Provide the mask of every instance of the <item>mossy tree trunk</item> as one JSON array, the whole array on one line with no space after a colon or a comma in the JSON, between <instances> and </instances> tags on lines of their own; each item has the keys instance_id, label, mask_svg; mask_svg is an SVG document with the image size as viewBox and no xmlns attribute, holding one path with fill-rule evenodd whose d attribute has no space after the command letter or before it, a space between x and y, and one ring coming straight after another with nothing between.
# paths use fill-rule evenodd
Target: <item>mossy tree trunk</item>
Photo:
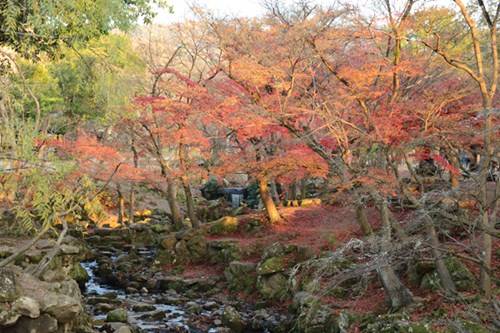
<instances>
[{"instance_id":1,"label":"mossy tree trunk","mask_svg":"<svg viewBox=\"0 0 500 333\"><path fill-rule=\"evenodd\" d=\"M377 194L375 198L378 205L382 222L381 256L379 265L377 269L379 276L388 297L390 305L392 309L398 309L407 306L413 302L413 296L409 289L405 287L398 277L393 268L390 261L391 242L392 234L391 230L392 228L389 211L386 199Z\"/></svg>"}]
</instances>

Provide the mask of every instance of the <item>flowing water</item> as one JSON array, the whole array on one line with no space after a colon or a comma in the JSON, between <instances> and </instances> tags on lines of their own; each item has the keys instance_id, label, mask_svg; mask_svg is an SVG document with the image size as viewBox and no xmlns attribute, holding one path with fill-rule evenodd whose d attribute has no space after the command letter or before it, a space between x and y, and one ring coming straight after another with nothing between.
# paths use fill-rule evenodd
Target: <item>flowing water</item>
<instances>
[{"instance_id":1,"label":"flowing water","mask_svg":"<svg viewBox=\"0 0 500 333\"><path fill-rule=\"evenodd\" d=\"M98 265L96 261L82 263L82 265L89 275L89 280L86 285L84 296L88 299L98 296L103 296L107 297L111 295L110 302L115 303L120 303L116 307L126 308L128 313L128 320L131 325L137 328L142 332L198 332L187 325L187 319L184 311L178 305L165 304L163 301L165 295L156 295L136 293L137 294L127 294L122 290L102 283L95 274ZM146 305L150 305L151 310L138 312L131 310L136 305ZM103 323L107 314L97 313L93 315L96 323ZM95 313L95 307L89 306L90 310ZM203 313L199 315L209 315Z\"/></svg>"}]
</instances>

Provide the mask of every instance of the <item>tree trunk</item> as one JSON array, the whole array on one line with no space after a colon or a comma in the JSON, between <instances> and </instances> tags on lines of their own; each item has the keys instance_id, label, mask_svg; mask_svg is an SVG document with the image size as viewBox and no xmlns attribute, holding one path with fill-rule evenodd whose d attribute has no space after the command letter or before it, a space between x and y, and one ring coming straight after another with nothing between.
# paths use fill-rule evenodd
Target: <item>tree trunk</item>
<instances>
[{"instance_id":1,"label":"tree trunk","mask_svg":"<svg viewBox=\"0 0 500 333\"><path fill-rule=\"evenodd\" d=\"M62 220L63 229L59 235L55 245L41 260L38 265L27 271L30 273L39 278L43 274L54 258L58 254L60 250L61 245L67 233L68 229L68 225L65 219Z\"/></svg>"},{"instance_id":2,"label":"tree trunk","mask_svg":"<svg viewBox=\"0 0 500 333\"><path fill-rule=\"evenodd\" d=\"M288 200L297 200L297 187L295 182L292 182L289 186L288 196Z\"/></svg>"},{"instance_id":3,"label":"tree trunk","mask_svg":"<svg viewBox=\"0 0 500 333\"><path fill-rule=\"evenodd\" d=\"M391 308L395 310L413 303L413 295L401 282L390 263L389 253L391 249L391 229L392 229L389 212L386 199L377 195L374 199L378 202L382 223L381 261L377 271L387 294Z\"/></svg>"},{"instance_id":4,"label":"tree trunk","mask_svg":"<svg viewBox=\"0 0 500 333\"><path fill-rule=\"evenodd\" d=\"M135 187L132 183L131 185L131 188L129 196L129 203L128 218L128 222L129 224L133 224L134 223L135 205Z\"/></svg>"},{"instance_id":5,"label":"tree trunk","mask_svg":"<svg viewBox=\"0 0 500 333\"><path fill-rule=\"evenodd\" d=\"M187 147L182 143L180 143L178 149L179 162L182 173L181 177L181 182L185 193L186 199L186 203L188 216L191 221L191 225L195 228L199 228L200 224L196 214L195 206L193 197L189 181L187 174L188 170L186 164L186 157L187 159L186 149Z\"/></svg>"},{"instance_id":6,"label":"tree trunk","mask_svg":"<svg viewBox=\"0 0 500 333\"><path fill-rule=\"evenodd\" d=\"M384 288L389 298L391 309L399 309L408 305L413 302L413 296L409 290L403 285L386 258L384 258L381 263L377 270L379 277L382 282Z\"/></svg>"},{"instance_id":7,"label":"tree trunk","mask_svg":"<svg viewBox=\"0 0 500 333\"><path fill-rule=\"evenodd\" d=\"M440 248L440 244L438 236L433 222L430 217L426 217L426 227L430 238L432 250L433 255L435 259L436 268L442 285L447 294L452 295L456 294L456 290L455 285L452 279L448 269L445 264Z\"/></svg>"},{"instance_id":8,"label":"tree trunk","mask_svg":"<svg viewBox=\"0 0 500 333\"><path fill-rule=\"evenodd\" d=\"M183 218L177 200L177 187L174 180L170 178L167 178L167 198L172 218L172 221L176 227L176 228L181 229L183 226Z\"/></svg>"},{"instance_id":9,"label":"tree trunk","mask_svg":"<svg viewBox=\"0 0 500 333\"><path fill-rule=\"evenodd\" d=\"M302 179L300 183L300 198L301 200L306 199L307 195L307 183L306 179Z\"/></svg>"},{"instance_id":10,"label":"tree trunk","mask_svg":"<svg viewBox=\"0 0 500 333\"><path fill-rule=\"evenodd\" d=\"M259 185L259 189L261 198L269 219L272 224L277 223L281 221L281 217L271 196L269 190L268 186L267 179L263 178L258 178Z\"/></svg>"},{"instance_id":11,"label":"tree trunk","mask_svg":"<svg viewBox=\"0 0 500 333\"><path fill-rule=\"evenodd\" d=\"M35 237L24 246L19 249L19 250L12 254L8 257L4 259L0 262L0 268L4 267L13 262L22 255L33 247L35 243L39 240L50 230L51 224L47 223L36 235Z\"/></svg>"},{"instance_id":12,"label":"tree trunk","mask_svg":"<svg viewBox=\"0 0 500 333\"><path fill-rule=\"evenodd\" d=\"M482 263L480 273L480 287L483 294L486 299L490 299L492 297L491 276L490 278L492 255L492 237L486 230L490 230L489 207L487 191L488 175L491 159L493 155L494 146L492 144L492 130L493 126L492 105L492 98L488 98L484 102L486 117L484 128L484 152L485 156L482 160L480 178L480 191L481 213L480 225L482 240L481 245Z\"/></svg>"},{"instance_id":13,"label":"tree trunk","mask_svg":"<svg viewBox=\"0 0 500 333\"><path fill-rule=\"evenodd\" d=\"M119 185L117 185L118 203L118 218L117 222L120 224L123 224L125 220L125 202L124 197L121 190L121 186Z\"/></svg>"},{"instance_id":14,"label":"tree trunk","mask_svg":"<svg viewBox=\"0 0 500 333\"><path fill-rule=\"evenodd\" d=\"M369 224L366 212L366 209L362 203L357 203L355 204L356 208L356 219L362 230L364 235L367 236L371 235L373 232L373 230L370 224Z\"/></svg>"},{"instance_id":15,"label":"tree trunk","mask_svg":"<svg viewBox=\"0 0 500 333\"><path fill-rule=\"evenodd\" d=\"M195 229L200 227L200 223L196 214L195 206L193 197L190 185L187 176L182 176L181 179L186 198L186 203L188 216L191 221L192 225Z\"/></svg>"},{"instance_id":16,"label":"tree trunk","mask_svg":"<svg viewBox=\"0 0 500 333\"><path fill-rule=\"evenodd\" d=\"M400 240L404 241L408 239L408 235L400 224L398 220L389 212L389 218L391 222L392 227L394 230L397 236Z\"/></svg>"},{"instance_id":17,"label":"tree trunk","mask_svg":"<svg viewBox=\"0 0 500 333\"><path fill-rule=\"evenodd\" d=\"M460 175L457 173L451 171L449 172L450 176L450 184L452 189L455 189L459 187L460 183ZM450 161L452 166L457 170L461 169L460 168L459 162L457 158L453 152L451 152L450 155L451 156Z\"/></svg>"},{"instance_id":18,"label":"tree trunk","mask_svg":"<svg viewBox=\"0 0 500 333\"><path fill-rule=\"evenodd\" d=\"M280 205L281 202L279 196L276 183L275 181L272 181L270 185L272 197L275 203L279 205Z\"/></svg>"},{"instance_id":19,"label":"tree trunk","mask_svg":"<svg viewBox=\"0 0 500 333\"><path fill-rule=\"evenodd\" d=\"M131 182L131 187L129 199L129 222L130 224L134 223L135 203L135 184ZM139 155L135 146L135 138L133 134L132 133L131 144L131 150L133 154L133 159L134 167L137 168L139 167Z\"/></svg>"}]
</instances>

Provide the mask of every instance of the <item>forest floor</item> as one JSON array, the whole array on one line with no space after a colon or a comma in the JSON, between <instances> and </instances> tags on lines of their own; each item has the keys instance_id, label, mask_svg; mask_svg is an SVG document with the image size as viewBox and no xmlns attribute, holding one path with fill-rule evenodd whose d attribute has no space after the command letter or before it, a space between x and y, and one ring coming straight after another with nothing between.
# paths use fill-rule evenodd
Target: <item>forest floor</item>
<instances>
[{"instance_id":1,"label":"forest floor","mask_svg":"<svg viewBox=\"0 0 500 333\"><path fill-rule=\"evenodd\" d=\"M310 207L281 207L280 212L283 218L283 222L275 225L266 225L264 229L256 233L236 232L223 235L214 235L207 237L211 240L230 240L237 241L240 247L250 249L257 248L262 249L276 242L296 245L309 248L316 254L326 251L334 251L352 239L363 239L363 233L356 221L355 211L351 207L339 205L322 205ZM343 299L330 296L322 296L322 303L327 304L338 311L347 310L361 315L366 314L387 313L387 307L384 290L378 278L372 278L366 287L365 291L358 295L350 295ZM450 314L463 311L464 306L448 301L442 293L423 289L404 278L403 283L411 290L417 301L410 311L412 319L417 320L441 311L445 309ZM184 277L199 277L221 276L226 267L208 264L187 265L182 273ZM367 212L368 220L375 232L380 228L380 220L378 211L373 207L368 207ZM263 214L256 213L238 217L241 224L257 219L264 219ZM257 263L260 259L259 255L252 256L251 251L242 261ZM394 216L402 223L405 223L408 212L394 212ZM477 276L479 276L476 266L464 260L464 264ZM477 291L463 292L462 297L471 298L476 295ZM493 253L500 253L500 243L495 239ZM238 297L249 300L258 295L248 295L241 292ZM500 258L494 254L493 267L500 267ZM464 253L464 248L454 247L450 246L456 254ZM290 302L276 302L275 307L287 307Z\"/></svg>"}]
</instances>

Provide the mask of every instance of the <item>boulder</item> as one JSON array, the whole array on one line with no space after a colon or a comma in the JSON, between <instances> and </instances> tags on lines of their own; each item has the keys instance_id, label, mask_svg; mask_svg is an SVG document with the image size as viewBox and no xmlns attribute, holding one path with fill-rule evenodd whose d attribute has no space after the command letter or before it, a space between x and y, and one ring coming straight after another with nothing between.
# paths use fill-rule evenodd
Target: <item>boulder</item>
<instances>
[{"instance_id":1,"label":"boulder","mask_svg":"<svg viewBox=\"0 0 500 333\"><path fill-rule=\"evenodd\" d=\"M223 325L229 328L230 328L231 332L238 333L243 332L245 325L239 313L234 307L230 306L226 306L224 309L222 316L222 321Z\"/></svg>"},{"instance_id":2,"label":"boulder","mask_svg":"<svg viewBox=\"0 0 500 333\"><path fill-rule=\"evenodd\" d=\"M69 280L53 283L48 283L40 280L31 275L24 272L14 266L10 268L9 281L13 280L15 282L17 295L15 300L8 303L0 303L0 331L4 332L5 326L9 326L9 332L52 332L61 326L72 327L79 322L83 314L83 309L80 291L77 283L73 280Z\"/></svg>"},{"instance_id":3,"label":"boulder","mask_svg":"<svg viewBox=\"0 0 500 333\"><path fill-rule=\"evenodd\" d=\"M237 290L249 292L252 292L255 288L257 278L256 275L256 264L252 263L243 262L237 261L232 261L224 271L224 275L228 283L229 287L233 290Z\"/></svg>"},{"instance_id":4,"label":"boulder","mask_svg":"<svg viewBox=\"0 0 500 333\"><path fill-rule=\"evenodd\" d=\"M25 296L23 296L19 298L13 303L13 310L22 315L23 316L31 318L38 318L40 315L40 305L37 301L32 298Z\"/></svg>"},{"instance_id":5,"label":"boulder","mask_svg":"<svg viewBox=\"0 0 500 333\"><path fill-rule=\"evenodd\" d=\"M230 233L234 232L238 230L239 222L237 217L229 216L225 216L212 223L208 231L210 234L217 235L221 235Z\"/></svg>"},{"instance_id":6,"label":"boulder","mask_svg":"<svg viewBox=\"0 0 500 333\"><path fill-rule=\"evenodd\" d=\"M79 262L73 264L69 273L69 276L76 281L81 289L83 289L90 278L87 272Z\"/></svg>"},{"instance_id":7,"label":"boulder","mask_svg":"<svg viewBox=\"0 0 500 333\"><path fill-rule=\"evenodd\" d=\"M269 299L282 299L286 296L287 292L288 284L288 279L284 274L280 273L274 273L276 274L265 275L259 276L257 280L257 289L264 298Z\"/></svg>"},{"instance_id":8,"label":"boulder","mask_svg":"<svg viewBox=\"0 0 500 333\"><path fill-rule=\"evenodd\" d=\"M207 243L206 239L203 235L199 234L197 234L186 242L187 247L190 254L190 260L193 262L200 262L206 259L206 258L208 251Z\"/></svg>"},{"instance_id":9,"label":"boulder","mask_svg":"<svg viewBox=\"0 0 500 333\"><path fill-rule=\"evenodd\" d=\"M108 313L106 317L106 321L109 322L119 322L126 323L128 320L128 314L126 310L127 309L119 308L108 312Z\"/></svg>"},{"instance_id":10,"label":"boulder","mask_svg":"<svg viewBox=\"0 0 500 333\"><path fill-rule=\"evenodd\" d=\"M208 251L209 261L212 263L221 263L226 264L232 261L239 260L241 256L241 252L237 241L231 240L214 240L209 242L208 243Z\"/></svg>"},{"instance_id":11,"label":"boulder","mask_svg":"<svg viewBox=\"0 0 500 333\"><path fill-rule=\"evenodd\" d=\"M161 247L166 250L170 250L171 251L175 249L175 245L177 241L176 235L172 233L168 235L161 241Z\"/></svg>"},{"instance_id":12,"label":"boulder","mask_svg":"<svg viewBox=\"0 0 500 333\"><path fill-rule=\"evenodd\" d=\"M297 313L296 325L298 332L311 333L333 333L338 331L338 326L332 311L328 306L322 305L320 299L306 292L299 292L294 296L293 305Z\"/></svg>"},{"instance_id":13,"label":"boulder","mask_svg":"<svg viewBox=\"0 0 500 333\"><path fill-rule=\"evenodd\" d=\"M190 255L189 249L188 249L186 241L182 240L181 240L176 243L175 248L175 259L176 263L185 263L189 262L191 258Z\"/></svg>"},{"instance_id":14,"label":"boulder","mask_svg":"<svg viewBox=\"0 0 500 333\"><path fill-rule=\"evenodd\" d=\"M170 226L167 224L155 224L151 225L151 230L155 233L159 234L164 233L166 233L170 231Z\"/></svg>"},{"instance_id":15,"label":"boulder","mask_svg":"<svg viewBox=\"0 0 500 333\"><path fill-rule=\"evenodd\" d=\"M2 328L1 332L4 333L52 333L57 332L59 326L57 320L53 317L47 314L42 314L39 318L34 319L27 317L21 317L15 325L7 328Z\"/></svg>"},{"instance_id":16,"label":"boulder","mask_svg":"<svg viewBox=\"0 0 500 333\"><path fill-rule=\"evenodd\" d=\"M16 323L21 316L19 313L12 309L11 305L7 303L0 303L0 332L2 328L3 327L7 327L12 325Z\"/></svg>"},{"instance_id":17,"label":"boulder","mask_svg":"<svg viewBox=\"0 0 500 333\"><path fill-rule=\"evenodd\" d=\"M40 300L41 311L45 313L49 314L58 320L58 322L65 323L69 322L73 320L83 311L80 299L78 299L66 295L53 292L47 292L44 297Z\"/></svg>"}]
</instances>

